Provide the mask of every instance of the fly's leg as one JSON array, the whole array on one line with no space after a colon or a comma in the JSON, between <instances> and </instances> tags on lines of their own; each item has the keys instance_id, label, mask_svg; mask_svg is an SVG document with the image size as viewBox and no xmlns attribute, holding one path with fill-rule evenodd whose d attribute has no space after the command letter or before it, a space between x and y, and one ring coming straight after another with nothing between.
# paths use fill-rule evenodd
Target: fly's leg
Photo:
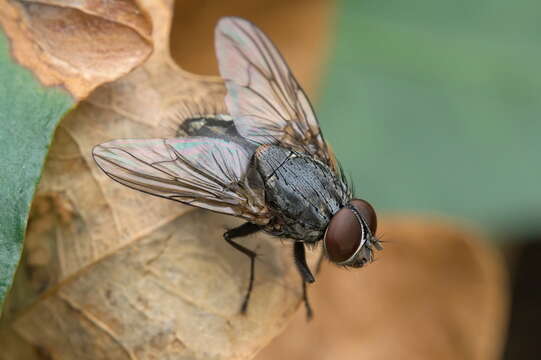
<instances>
[{"instance_id":1,"label":"fly's leg","mask_svg":"<svg viewBox=\"0 0 541 360\"><path fill-rule=\"evenodd\" d=\"M241 308L241 313L245 314L246 312L253 286L254 279L255 261L257 254L253 251L239 244L232 239L245 236L255 233L261 229L258 225L251 223L247 222L240 226L230 230L223 234L224 238L232 247L241 252L250 258L250 275L248 289L243 301Z\"/></svg>"},{"instance_id":2,"label":"fly's leg","mask_svg":"<svg viewBox=\"0 0 541 360\"><path fill-rule=\"evenodd\" d=\"M309 283L314 283L315 279L310 270L306 262L305 249L304 243L297 240L294 244L294 257L295 263L300 274L303 279L303 281Z\"/></svg>"},{"instance_id":3,"label":"fly's leg","mask_svg":"<svg viewBox=\"0 0 541 360\"><path fill-rule=\"evenodd\" d=\"M307 292L307 283L313 283L315 280L306 262L305 247L303 242L298 241L294 243L294 257L295 263L300 274L302 278L303 301L305 305L306 311L306 316L309 321L313 316L313 312L308 299Z\"/></svg>"},{"instance_id":4,"label":"fly's leg","mask_svg":"<svg viewBox=\"0 0 541 360\"><path fill-rule=\"evenodd\" d=\"M306 314L306 318L308 322L309 321L313 318L313 312L312 308L308 299L307 290L307 282L303 280L302 283L303 297L303 301L305 305Z\"/></svg>"}]
</instances>

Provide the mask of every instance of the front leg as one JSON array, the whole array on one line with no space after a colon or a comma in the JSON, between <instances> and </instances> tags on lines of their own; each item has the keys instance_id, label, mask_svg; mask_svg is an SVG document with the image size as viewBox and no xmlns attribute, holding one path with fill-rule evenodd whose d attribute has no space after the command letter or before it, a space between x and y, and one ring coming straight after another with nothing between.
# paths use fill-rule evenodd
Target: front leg
<instances>
[{"instance_id":1,"label":"front leg","mask_svg":"<svg viewBox=\"0 0 541 360\"><path fill-rule=\"evenodd\" d=\"M245 223L224 233L224 238L232 247L241 252L250 258L250 277L249 282L248 289L243 301L241 308L241 313L245 314L246 312L253 286L254 279L255 261L257 254L253 251L239 244L232 239L245 236L252 234L261 230L261 227L255 224L248 222Z\"/></svg>"},{"instance_id":2,"label":"front leg","mask_svg":"<svg viewBox=\"0 0 541 360\"><path fill-rule=\"evenodd\" d=\"M306 262L305 249L304 243L297 240L294 244L294 257L295 263L300 274L304 282L311 283L315 282L315 279L310 270Z\"/></svg>"},{"instance_id":3,"label":"front leg","mask_svg":"<svg viewBox=\"0 0 541 360\"><path fill-rule=\"evenodd\" d=\"M315 280L306 262L305 247L303 242L297 241L294 244L294 257L295 263L300 274L302 279L303 301L305 305L307 319L310 320L313 316L313 312L308 299L306 283L313 283Z\"/></svg>"}]
</instances>

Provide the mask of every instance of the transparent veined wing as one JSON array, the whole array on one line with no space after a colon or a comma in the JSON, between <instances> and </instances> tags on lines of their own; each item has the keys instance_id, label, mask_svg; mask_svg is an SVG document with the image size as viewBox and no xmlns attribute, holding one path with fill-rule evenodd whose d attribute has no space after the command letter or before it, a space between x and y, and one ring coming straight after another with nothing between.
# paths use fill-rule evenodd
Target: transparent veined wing
<instances>
[{"instance_id":1,"label":"transparent veined wing","mask_svg":"<svg viewBox=\"0 0 541 360\"><path fill-rule=\"evenodd\" d=\"M265 223L268 219L268 212L264 202L263 189L254 189L246 176L252 155L250 149L224 139L204 137L189 137L187 138L155 139L120 139L98 145L93 150L93 157L101 169L111 178L124 185L147 193L218 212L238 216L255 223Z\"/></svg>"},{"instance_id":2,"label":"transparent veined wing","mask_svg":"<svg viewBox=\"0 0 541 360\"><path fill-rule=\"evenodd\" d=\"M220 72L225 81L227 89L226 104L235 122L238 132L248 140L258 144L271 143L281 143L310 153L339 173L338 166L334 157L324 140L316 117L310 102L277 49L269 39L254 24L239 18L228 17L220 19L215 32L215 43Z\"/></svg>"}]
</instances>

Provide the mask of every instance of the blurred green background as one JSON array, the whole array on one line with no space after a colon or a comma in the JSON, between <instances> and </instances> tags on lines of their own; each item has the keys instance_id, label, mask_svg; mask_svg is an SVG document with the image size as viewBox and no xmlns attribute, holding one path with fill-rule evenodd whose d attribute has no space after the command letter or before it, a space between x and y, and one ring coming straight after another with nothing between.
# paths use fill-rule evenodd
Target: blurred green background
<instances>
[{"instance_id":1,"label":"blurred green background","mask_svg":"<svg viewBox=\"0 0 541 360\"><path fill-rule=\"evenodd\" d=\"M478 226L492 234L490 238L505 245L501 248L506 259L511 280L511 315L503 359L538 359L541 292L538 285L541 259L541 169L539 165L541 124L541 2L530 0L508 1L499 0L451 1L413 0L409 1L341 0L336 19L337 27L321 101L318 107L320 120L326 136L356 185L356 195L370 200L378 210L386 212L408 212L446 215Z\"/></svg>"},{"instance_id":2,"label":"blurred green background","mask_svg":"<svg viewBox=\"0 0 541 360\"><path fill-rule=\"evenodd\" d=\"M532 0L510 1L495 0L455 1L413 0L409 1L346 0L339 2L337 27L321 101L318 105L319 117L327 139L332 145L347 172L352 175L357 195L372 201L379 211L406 211L449 215L480 224L497 234L538 231L540 226L541 194L539 187L541 172L539 165L541 122L541 72L538 67L541 62L541 2Z\"/></svg>"}]
</instances>

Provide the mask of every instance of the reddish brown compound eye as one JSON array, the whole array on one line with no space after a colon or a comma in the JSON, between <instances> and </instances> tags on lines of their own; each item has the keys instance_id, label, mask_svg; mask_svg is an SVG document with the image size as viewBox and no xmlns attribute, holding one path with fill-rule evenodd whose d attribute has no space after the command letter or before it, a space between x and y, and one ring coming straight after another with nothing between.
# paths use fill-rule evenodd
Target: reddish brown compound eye
<instances>
[{"instance_id":1,"label":"reddish brown compound eye","mask_svg":"<svg viewBox=\"0 0 541 360\"><path fill-rule=\"evenodd\" d=\"M333 216L327 228L324 240L325 247L328 257L332 262L339 263L348 260L357 250L361 242L362 231L361 226L354 213L351 209L346 208L342 208Z\"/></svg>"},{"instance_id":2,"label":"reddish brown compound eye","mask_svg":"<svg viewBox=\"0 0 541 360\"><path fill-rule=\"evenodd\" d=\"M358 210L366 222L372 234L375 235L377 227L377 219L376 214L374 209L367 201L360 199L353 199L350 203Z\"/></svg>"}]
</instances>

